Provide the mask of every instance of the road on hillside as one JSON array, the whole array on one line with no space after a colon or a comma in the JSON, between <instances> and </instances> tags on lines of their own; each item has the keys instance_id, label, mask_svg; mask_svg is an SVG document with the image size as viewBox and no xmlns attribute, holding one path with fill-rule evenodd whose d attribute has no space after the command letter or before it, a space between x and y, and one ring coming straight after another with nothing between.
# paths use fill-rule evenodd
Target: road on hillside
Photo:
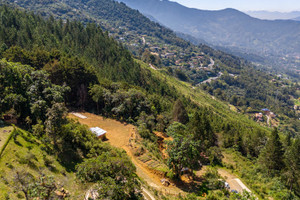
<instances>
[{"instance_id":1,"label":"road on hillside","mask_svg":"<svg viewBox=\"0 0 300 200\"><path fill-rule=\"evenodd\" d=\"M230 187L230 190L235 190L239 192L240 193L241 193L245 190L250 193L251 193L251 191L244 183L243 184L241 180L234 175L228 172L227 170L223 169L218 169L218 172L228 183Z\"/></svg>"},{"instance_id":2,"label":"road on hillside","mask_svg":"<svg viewBox=\"0 0 300 200\"><path fill-rule=\"evenodd\" d=\"M208 68L212 69L215 63L213 59L211 57L210 59L210 65L209 63Z\"/></svg>"},{"instance_id":3,"label":"road on hillside","mask_svg":"<svg viewBox=\"0 0 300 200\"><path fill-rule=\"evenodd\" d=\"M217 77L212 77L198 84L210 83L212 80L215 80L221 77L223 74L222 72L219 72Z\"/></svg>"}]
</instances>

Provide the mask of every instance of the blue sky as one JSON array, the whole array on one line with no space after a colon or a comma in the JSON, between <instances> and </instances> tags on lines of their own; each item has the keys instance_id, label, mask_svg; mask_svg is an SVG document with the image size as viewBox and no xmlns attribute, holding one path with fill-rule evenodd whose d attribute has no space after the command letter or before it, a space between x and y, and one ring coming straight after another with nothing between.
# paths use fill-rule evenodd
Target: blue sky
<instances>
[{"instance_id":1,"label":"blue sky","mask_svg":"<svg viewBox=\"0 0 300 200\"><path fill-rule=\"evenodd\" d=\"M261 10L276 11L285 12L296 11L300 11L300 0L172 0L170 1L175 1L179 3L188 7L198 8L200 9L217 10L227 8L234 8L242 11Z\"/></svg>"}]
</instances>

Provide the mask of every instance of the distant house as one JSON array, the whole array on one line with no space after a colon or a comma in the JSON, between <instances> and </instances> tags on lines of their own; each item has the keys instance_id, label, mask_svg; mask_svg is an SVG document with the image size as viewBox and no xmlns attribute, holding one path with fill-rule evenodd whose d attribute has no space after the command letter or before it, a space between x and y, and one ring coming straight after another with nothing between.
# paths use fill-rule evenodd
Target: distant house
<instances>
[{"instance_id":1,"label":"distant house","mask_svg":"<svg viewBox=\"0 0 300 200\"><path fill-rule=\"evenodd\" d=\"M102 140L106 138L106 133L108 132L98 127L92 127L94 128L90 128L91 132L95 134L98 138L102 139Z\"/></svg>"},{"instance_id":2,"label":"distant house","mask_svg":"<svg viewBox=\"0 0 300 200\"><path fill-rule=\"evenodd\" d=\"M166 53L165 55L161 55L163 56L161 57L168 58L175 56L175 54L173 53Z\"/></svg>"},{"instance_id":3,"label":"distant house","mask_svg":"<svg viewBox=\"0 0 300 200\"><path fill-rule=\"evenodd\" d=\"M271 111L269 109L265 108L262 109L262 110L266 116L267 115L270 114Z\"/></svg>"},{"instance_id":4,"label":"distant house","mask_svg":"<svg viewBox=\"0 0 300 200\"><path fill-rule=\"evenodd\" d=\"M6 123L15 124L17 124L17 119L15 115L9 114L5 114L4 116L3 114L3 118Z\"/></svg>"},{"instance_id":5,"label":"distant house","mask_svg":"<svg viewBox=\"0 0 300 200\"><path fill-rule=\"evenodd\" d=\"M261 113L256 113L255 116L256 120L261 121L263 121L263 114Z\"/></svg>"},{"instance_id":6,"label":"distant house","mask_svg":"<svg viewBox=\"0 0 300 200\"><path fill-rule=\"evenodd\" d=\"M270 112L269 115L271 118L276 118L276 114L275 114L272 112Z\"/></svg>"},{"instance_id":7,"label":"distant house","mask_svg":"<svg viewBox=\"0 0 300 200\"><path fill-rule=\"evenodd\" d=\"M150 47L150 50L155 51L159 51L160 49L161 48L154 46L156 47Z\"/></svg>"}]
</instances>

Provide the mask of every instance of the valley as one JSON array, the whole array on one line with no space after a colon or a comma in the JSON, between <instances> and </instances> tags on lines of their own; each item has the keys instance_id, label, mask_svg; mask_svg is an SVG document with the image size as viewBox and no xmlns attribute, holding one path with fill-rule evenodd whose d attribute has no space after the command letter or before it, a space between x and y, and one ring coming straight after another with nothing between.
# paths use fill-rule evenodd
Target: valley
<instances>
[{"instance_id":1,"label":"valley","mask_svg":"<svg viewBox=\"0 0 300 200\"><path fill-rule=\"evenodd\" d=\"M274 69L268 68L203 44L193 44L179 37L172 30L152 21L139 12L128 7L123 3L110 0L79 0L15 1L7 0L0 5L0 145L0 199L98 199L175 200L219 199L224 200L253 199L300 199L299 179L300 117L299 106L300 90L299 81L290 78L288 73L274 73ZM219 13L224 20L232 12L240 14L231 8Z\"/></svg>"}]
</instances>

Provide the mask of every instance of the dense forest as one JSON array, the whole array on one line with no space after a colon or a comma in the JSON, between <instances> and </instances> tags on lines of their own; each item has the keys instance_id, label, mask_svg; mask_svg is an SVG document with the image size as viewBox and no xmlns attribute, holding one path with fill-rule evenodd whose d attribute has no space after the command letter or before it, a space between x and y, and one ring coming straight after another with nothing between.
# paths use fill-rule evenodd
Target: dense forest
<instances>
[{"instance_id":1,"label":"dense forest","mask_svg":"<svg viewBox=\"0 0 300 200\"><path fill-rule=\"evenodd\" d=\"M44 2L36 1L6 1L13 6L17 5L47 17L53 16L64 21L71 20L79 20L85 23L91 22L95 22L107 31L109 35L120 42L136 56L140 59L159 68L163 68L170 74L182 80L197 85L210 78L219 77L212 85L208 84L208 87L201 85L207 92L222 100L237 106L241 112L251 114L259 111L264 108L268 108L279 116L281 124L278 128L282 131L292 131L295 135L299 130L300 122L298 121L299 113L294 111L295 100L299 98L299 88L296 83L285 79L285 77L278 77L261 70L255 69L249 62L237 57L211 48L203 44L196 46L176 36L174 32L149 19L136 10L131 9L124 4L116 1L106 0L97 1L91 0L86 1L48 1ZM214 65L210 67L210 58L214 61ZM139 82L146 82L143 76ZM168 54L174 54L174 56L170 56L164 57ZM220 77L220 71L225 75ZM131 77L126 80L132 80ZM248 76L250 74L254 76Z\"/></svg>"},{"instance_id":2,"label":"dense forest","mask_svg":"<svg viewBox=\"0 0 300 200\"><path fill-rule=\"evenodd\" d=\"M164 160L170 171L169 177L177 180L183 168L198 169L203 164L222 165L222 157L221 148L233 149L253 162L253 168L243 174L249 176L255 172L260 181L276 183L276 187L268 188L257 187L255 191L262 198L267 195L266 190L271 190L276 199L297 199L300 193L299 182L299 157L299 139L291 137L291 134L284 136L275 129L271 131L252 122L241 120L243 115L201 104L185 95L167 80L172 78L167 71L161 71L165 78L157 75L134 60L133 56L127 49L103 32L100 27L93 23L85 24L75 21L56 20L52 17L45 19L38 15L3 6L0 9L1 16L0 23L1 62L0 67L0 113L12 116L17 119L17 125L30 132L29 137L39 140L48 155L54 155L67 170L76 174L76 180L94 185L101 195L100 199L142 199L140 183L135 174L135 168L125 153L95 139L94 135L85 127L66 118L68 109L81 109L137 125L140 136L151 146L153 152L158 150L157 137L152 131L160 131L175 139L168 144L168 159ZM47 198L51 196L40 196L46 191L54 195L50 187L38 188L43 192L35 192L40 184L36 178L31 176L25 171L17 171L16 182L24 188L23 194L27 199L38 198ZM231 60L221 56L220 60L231 63ZM233 63L235 71L242 63ZM216 187L207 187L211 190L222 188ZM221 194L226 198L226 192ZM29 181L26 177L32 177Z\"/></svg>"}]
</instances>

